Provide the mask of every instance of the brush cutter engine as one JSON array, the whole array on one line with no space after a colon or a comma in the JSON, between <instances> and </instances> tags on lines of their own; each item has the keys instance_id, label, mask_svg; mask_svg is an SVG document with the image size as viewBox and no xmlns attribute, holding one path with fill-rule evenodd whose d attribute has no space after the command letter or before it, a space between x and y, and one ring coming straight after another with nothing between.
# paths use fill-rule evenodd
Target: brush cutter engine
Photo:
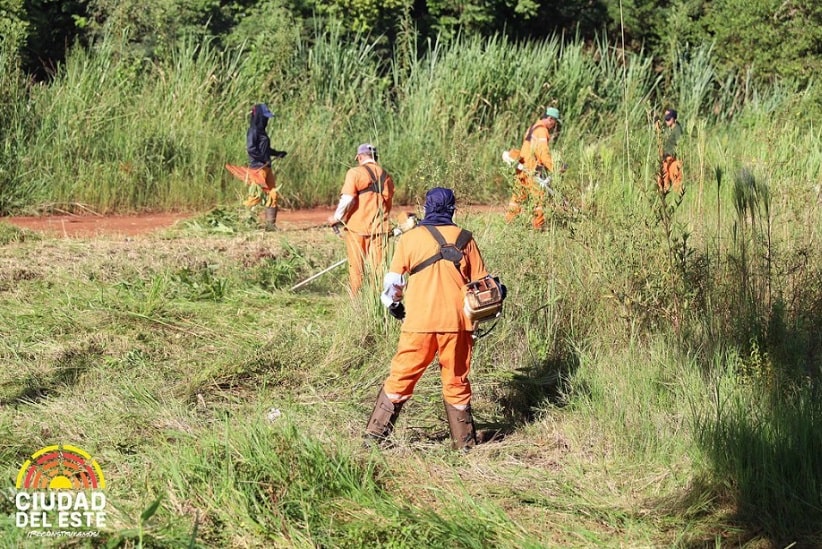
<instances>
[{"instance_id":1,"label":"brush cutter engine","mask_svg":"<svg viewBox=\"0 0 822 549\"><path fill-rule=\"evenodd\" d=\"M500 283L498 277L489 276L470 282L465 286L466 292L464 300L464 313L474 324L474 330L479 323L493 320L501 315L504 300L506 295L505 286Z\"/></svg>"}]
</instances>

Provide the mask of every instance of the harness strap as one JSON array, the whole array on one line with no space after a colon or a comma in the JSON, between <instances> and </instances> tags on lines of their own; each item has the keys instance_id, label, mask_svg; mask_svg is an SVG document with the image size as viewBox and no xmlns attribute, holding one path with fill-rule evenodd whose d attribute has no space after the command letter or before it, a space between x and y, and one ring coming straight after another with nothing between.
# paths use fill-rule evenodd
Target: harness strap
<instances>
[{"instance_id":1,"label":"harness strap","mask_svg":"<svg viewBox=\"0 0 822 549\"><path fill-rule=\"evenodd\" d=\"M526 141L530 142L532 137L532 135L535 130L537 126L537 124L532 124L534 125L530 126L526 134L525 139Z\"/></svg>"},{"instance_id":2,"label":"harness strap","mask_svg":"<svg viewBox=\"0 0 822 549\"><path fill-rule=\"evenodd\" d=\"M387 173L384 169L378 179L376 175L367 165L363 164L362 166L369 174L371 181L369 186L356 192L358 196L361 194L368 192L374 192L382 195L384 184L387 179Z\"/></svg>"},{"instance_id":3,"label":"harness strap","mask_svg":"<svg viewBox=\"0 0 822 549\"><path fill-rule=\"evenodd\" d=\"M440 250L435 254L418 264L409 271L409 276L413 275L430 266L444 258L442 252L442 247L452 246L460 252L461 258L452 261L458 271L460 267L459 263L462 258L462 251L472 238L472 233L466 230L462 229L453 245L448 244L442 234L435 226L427 225L423 225L440 245Z\"/></svg>"}]
</instances>

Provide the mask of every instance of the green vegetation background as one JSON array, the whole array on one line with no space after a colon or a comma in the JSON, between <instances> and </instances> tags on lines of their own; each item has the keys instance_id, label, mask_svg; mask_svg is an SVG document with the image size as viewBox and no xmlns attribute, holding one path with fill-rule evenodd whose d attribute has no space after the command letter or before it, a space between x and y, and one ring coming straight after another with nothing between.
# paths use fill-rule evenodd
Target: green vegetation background
<instances>
[{"instance_id":1,"label":"green vegetation background","mask_svg":"<svg viewBox=\"0 0 822 549\"><path fill-rule=\"evenodd\" d=\"M410 202L432 181L441 180L466 191L464 199L480 202L503 200L509 182L500 175L499 150L518 145L523 131L548 104L559 107L564 120L561 150L574 167L572 185L579 190L602 183L615 166L627 188L657 149L652 121L667 105L677 108L692 143L711 144L691 166L691 177L701 184L710 177L705 168L727 153L726 141L731 135L748 142L734 160L762 159L761 147L774 147L773 160L788 171L819 160L805 152L814 146L821 101L814 75L819 62L820 7L766 8L766 2L658 6L653 17L642 17L654 4L577 9L578 14L600 13L599 22L573 32L559 23L505 30L510 18L542 22L554 4L520 6L510 15L479 15L494 3L449 19L449 3L427 4L436 21L427 26L397 5L344 4L351 9L341 23L337 4L238 3L232 4L149 2L131 10L127 2L37 3L3 0L0 94L0 214L76 206L100 212L169 209L199 210L237 199L244 191L223 168L224 163L245 163L244 140L250 104L266 101L278 115L270 127L275 146L291 154L277 165L286 207L332 204L352 151L360 141L374 142L399 183L401 199ZM722 10L769 25L767 32L747 23L737 29L741 37L753 33L742 51L755 57L736 57L713 30L695 34ZM770 36L776 32L780 46L795 48L777 58ZM802 22L802 32L791 34L781 27ZM615 31L615 21L627 20L627 35ZM798 135L801 149L794 151L786 143ZM608 32L595 34L600 22ZM799 61L803 69L786 69ZM818 174L818 164L805 173Z\"/></svg>"},{"instance_id":2,"label":"green vegetation background","mask_svg":"<svg viewBox=\"0 0 822 549\"><path fill-rule=\"evenodd\" d=\"M205 13L211 4L146 4L145 10L117 11L118 3L88 3L100 17L48 12L54 4L2 2L3 49L0 55L0 210L3 214L74 209L102 212L174 209L208 212L169 232L135 241L47 239L0 223L0 464L11 496L18 467L31 452L61 437L94 453L111 480L112 519L98 543L127 547L246 546L357 547L819 546L822 521L822 478L819 380L822 373L822 157L820 85L787 61L819 62L812 48L792 50L780 75L713 42L692 46L689 3L677 3L652 17L626 9L624 19L686 24L679 36L658 30L660 48L644 53L629 40L581 35L577 38L474 32L434 39L429 28L415 29L401 16L391 32L357 35L359 18L335 27L331 10L312 19L276 3L245 5L225 34L199 33L190 13ZM340 242L323 230L262 234L240 204L246 190L222 168L226 162L243 164L248 108L265 100L278 115L270 125L273 144L290 155L277 165L286 207L333 204L357 143L373 141L398 182L399 201L410 210L433 184L455 187L460 204L506 202L511 174L499 158L548 104L559 107L564 123L554 153L570 170L555 179L547 231L534 235L525 216L506 226L497 214L460 216L511 291L503 321L477 348L473 376L478 427L499 437L466 457L448 453L436 375L430 371L400 421L395 448L381 453L360 447L361 429L396 343L397 327L377 302L378 272L360 299L347 299L342 270L324 277L300 294L290 286L338 259ZM85 31L50 75L38 75L23 44L46 27L19 15L35 6ZM659 138L653 120L668 105L677 108L687 136L679 144L685 170L685 195L659 195L654 184ZM801 38L817 36L819 8L783 3L757 22L805 21ZM3 498L3 540L33 544L14 523L13 499ZM714 3L704 14L730 8L741 18L765 3ZM766 55L751 45L738 54ZM382 29L366 16L362 28ZM783 32L780 46L798 43Z\"/></svg>"}]
</instances>

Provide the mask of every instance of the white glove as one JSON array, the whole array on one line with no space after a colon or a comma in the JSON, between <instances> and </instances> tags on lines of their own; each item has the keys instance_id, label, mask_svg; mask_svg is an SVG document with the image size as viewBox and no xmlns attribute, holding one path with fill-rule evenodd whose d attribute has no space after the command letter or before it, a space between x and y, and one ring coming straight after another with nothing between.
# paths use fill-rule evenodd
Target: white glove
<instances>
[{"instance_id":1,"label":"white glove","mask_svg":"<svg viewBox=\"0 0 822 549\"><path fill-rule=\"evenodd\" d=\"M406 284L401 274L388 271L384 277L384 291L381 293L380 298L382 303L385 307L389 307L394 303L401 301L403 296L403 290Z\"/></svg>"},{"instance_id":2,"label":"white glove","mask_svg":"<svg viewBox=\"0 0 822 549\"><path fill-rule=\"evenodd\" d=\"M514 164L517 160L512 157L511 157L509 152L508 150L504 150L502 154L502 159L506 164L510 166Z\"/></svg>"},{"instance_id":3,"label":"white glove","mask_svg":"<svg viewBox=\"0 0 822 549\"><path fill-rule=\"evenodd\" d=\"M546 177L542 177L536 176L535 178L538 185L544 189L550 189L550 185L552 181L552 177L549 175L544 176Z\"/></svg>"}]
</instances>

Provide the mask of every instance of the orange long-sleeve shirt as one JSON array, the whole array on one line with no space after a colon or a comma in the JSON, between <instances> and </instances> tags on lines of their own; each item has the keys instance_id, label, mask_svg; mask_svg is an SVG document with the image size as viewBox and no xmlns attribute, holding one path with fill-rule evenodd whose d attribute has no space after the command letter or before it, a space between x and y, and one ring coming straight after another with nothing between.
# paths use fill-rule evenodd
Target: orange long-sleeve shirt
<instances>
[{"instance_id":1,"label":"orange long-sleeve shirt","mask_svg":"<svg viewBox=\"0 0 822 549\"><path fill-rule=\"evenodd\" d=\"M440 260L409 277L404 294L406 316L401 328L402 332L448 332L471 331L472 323L464 314L464 286L467 282L487 276L487 270L475 241L471 239L464 249L459 272L452 261ZM398 242L389 270L398 274L408 274L413 268L438 252L441 246L426 228L421 226L404 233ZM447 242L454 244L461 230L456 225L436 226Z\"/></svg>"},{"instance_id":2,"label":"orange long-sleeve shirt","mask_svg":"<svg viewBox=\"0 0 822 549\"><path fill-rule=\"evenodd\" d=\"M549 172L553 172L553 161L549 146L551 135L549 130L542 123L538 122L529 128L524 137L520 152L520 162L524 164L529 173L533 173L536 168L541 165L546 168Z\"/></svg>"},{"instance_id":3,"label":"orange long-sleeve shirt","mask_svg":"<svg viewBox=\"0 0 822 549\"><path fill-rule=\"evenodd\" d=\"M347 171L341 194L353 196L354 200L348 209L347 213L346 226L348 230L363 235L370 235L384 233L389 230L388 217L392 207L392 202L395 189L393 179L384 169L375 162L370 161L364 164L352 168ZM381 193L368 190L372 185L372 178L365 166L373 172L378 182L384 172L385 178Z\"/></svg>"}]
</instances>

